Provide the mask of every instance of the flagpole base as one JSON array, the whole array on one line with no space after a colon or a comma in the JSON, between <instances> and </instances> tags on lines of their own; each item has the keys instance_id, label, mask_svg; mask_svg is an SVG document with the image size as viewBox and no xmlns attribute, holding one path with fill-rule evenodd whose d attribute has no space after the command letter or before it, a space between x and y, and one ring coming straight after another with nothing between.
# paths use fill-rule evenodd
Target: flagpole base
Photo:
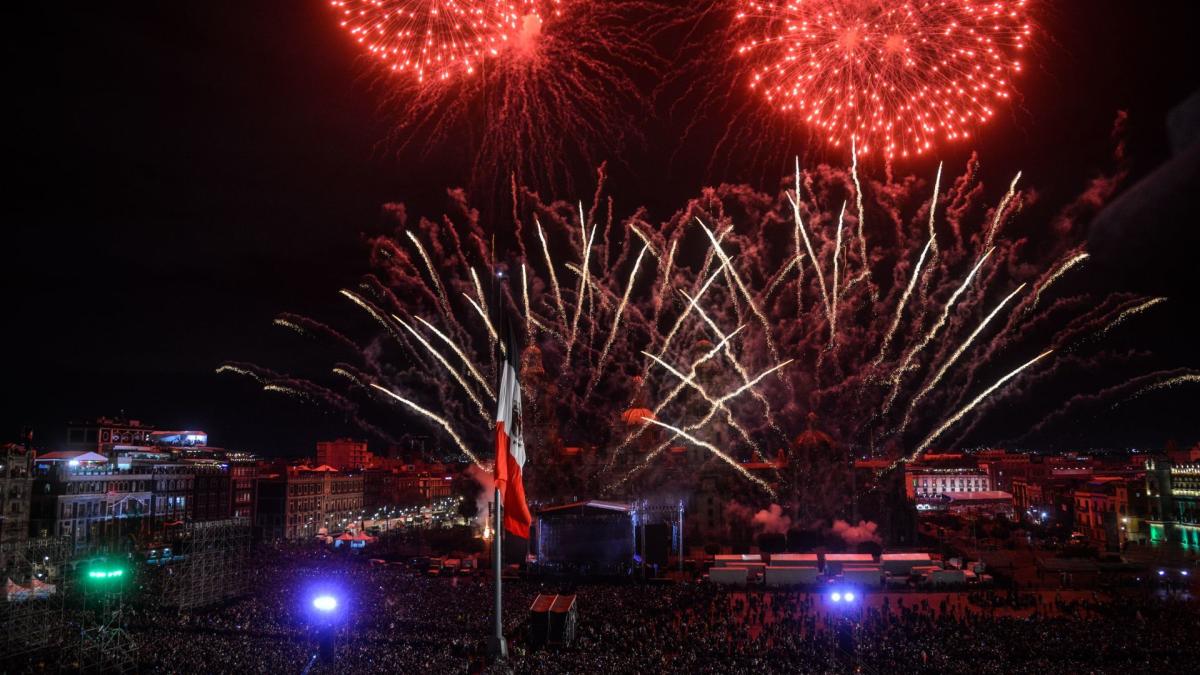
<instances>
[{"instance_id":1,"label":"flagpole base","mask_svg":"<svg viewBox=\"0 0 1200 675\"><path fill-rule=\"evenodd\" d=\"M489 638L488 651L489 656L495 659L506 659L508 655L507 644L506 639L502 636L493 636Z\"/></svg>"}]
</instances>

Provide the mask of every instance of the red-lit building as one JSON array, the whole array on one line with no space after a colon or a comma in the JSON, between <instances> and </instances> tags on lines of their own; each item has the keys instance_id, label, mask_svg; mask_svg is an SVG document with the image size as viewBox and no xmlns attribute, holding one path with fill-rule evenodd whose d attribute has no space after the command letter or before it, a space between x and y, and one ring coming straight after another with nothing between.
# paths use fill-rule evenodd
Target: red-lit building
<instances>
[{"instance_id":1,"label":"red-lit building","mask_svg":"<svg viewBox=\"0 0 1200 675\"><path fill-rule=\"evenodd\" d=\"M323 441L317 443L316 461L317 466L326 465L339 470L346 470L363 469L371 464L372 454L368 451L366 442L349 439L340 439L333 441Z\"/></svg>"}]
</instances>

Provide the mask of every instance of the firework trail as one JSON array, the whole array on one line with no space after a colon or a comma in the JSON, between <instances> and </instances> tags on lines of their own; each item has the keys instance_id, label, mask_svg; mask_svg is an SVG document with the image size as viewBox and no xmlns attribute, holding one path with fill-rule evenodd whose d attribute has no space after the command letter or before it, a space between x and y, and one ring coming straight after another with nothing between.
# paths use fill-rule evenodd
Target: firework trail
<instances>
[{"instance_id":1,"label":"firework trail","mask_svg":"<svg viewBox=\"0 0 1200 675\"><path fill-rule=\"evenodd\" d=\"M646 421L667 429L691 442L708 450L731 466L748 480L759 486L773 498L777 497L775 492L766 481L753 475L732 458L715 446L695 437L683 430L662 422L650 419Z\"/></svg>"},{"instance_id":2,"label":"firework trail","mask_svg":"<svg viewBox=\"0 0 1200 675\"><path fill-rule=\"evenodd\" d=\"M1122 324L1130 318L1167 301L1166 297L1156 297L1138 303L1131 307L1123 310L1110 322L1106 325L1097 333L1097 337L1102 337L1106 335L1115 328Z\"/></svg>"},{"instance_id":3,"label":"firework trail","mask_svg":"<svg viewBox=\"0 0 1200 675\"><path fill-rule=\"evenodd\" d=\"M1086 253L1076 253L1068 258L1065 262L1054 270L1049 276L1044 283L1038 285L1032 303L1027 307L1027 311L1031 311L1036 308L1040 302L1042 294L1056 281L1073 268L1086 260L1090 255Z\"/></svg>"},{"instance_id":4,"label":"firework trail","mask_svg":"<svg viewBox=\"0 0 1200 675\"><path fill-rule=\"evenodd\" d=\"M1125 381L1095 392L1076 394L1032 426L1024 433L1013 439L1012 443L1021 443L1036 436L1061 421L1075 416L1090 408L1097 408L1110 401L1114 401L1107 409L1114 410L1122 405L1147 394L1183 385L1200 383L1200 373L1189 369L1176 369L1167 371L1137 376Z\"/></svg>"},{"instance_id":5,"label":"firework trail","mask_svg":"<svg viewBox=\"0 0 1200 675\"><path fill-rule=\"evenodd\" d=\"M902 433L907 427L913 412L924 397L936 387L948 371L969 348L974 341L1002 309L1010 301L1024 288L1024 283L1007 296L980 322L976 328L942 364L932 378L911 399L904 419L899 429Z\"/></svg>"},{"instance_id":6,"label":"firework trail","mask_svg":"<svg viewBox=\"0 0 1200 675\"><path fill-rule=\"evenodd\" d=\"M454 442L459 449L478 467L484 468L478 457L474 455L454 430L453 426L443 418L413 402L394 393L372 382L371 386L397 401L402 403L421 415L437 423Z\"/></svg>"},{"instance_id":7,"label":"firework trail","mask_svg":"<svg viewBox=\"0 0 1200 675\"><path fill-rule=\"evenodd\" d=\"M925 438L918 446L910 457L917 457L923 452L939 437L1005 383L1029 367L1051 354L1053 350L1047 350L1002 377L973 399L968 404L948 418Z\"/></svg>"},{"instance_id":8,"label":"firework trail","mask_svg":"<svg viewBox=\"0 0 1200 675\"><path fill-rule=\"evenodd\" d=\"M877 181L851 170L817 166L774 195L730 184L707 189L660 223L649 222L641 211L621 221L601 188L589 203L544 202L535 191L517 191L516 219L536 225L519 231L530 240L493 260L484 243L491 235L475 210L460 207L436 223L425 220L402 236L372 239L374 273L345 297L384 328L355 363L339 363L331 378L350 390L339 400L253 365L229 364L221 369L299 392L337 411L359 408L365 416L379 400L362 390L384 390L420 423L431 425L449 444L445 457L475 457L467 448L490 446L490 372L495 325L469 316L503 311L527 337L522 364L531 491L545 499L606 486L611 494L628 496L698 475L698 465L681 474L673 443L685 443L734 480L748 481L742 462L775 453L772 482L786 486L845 467L844 454L831 448L824 456L800 455L794 434L827 436L835 446L897 462L934 447L955 427L966 438L998 397L1023 391L1025 378L1050 378L1064 350L1101 372L1107 353L1088 354L1089 338L1135 317L1163 300L1122 295L1075 296L1037 307L1030 287L1044 291L1083 256L1062 230L1046 228L1035 247L1000 236L999 226L1016 197L1014 184L990 206L971 164L957 181L906 179ZM491 273L492 290L479 283L493 266L522 267L517 289ZM1187 373L1175 372L1137 381L1142 389ZM1011 354L1039 354L1014 370ZM974 386L976 374L997 371L984 386ZM846 221L852 193L857 224ZM288 318L311 335L315 324ZM856 246L847 226L857 226L862 241ZM559 284L564 272L578 278Z\"/></svg>"}]
</instances>

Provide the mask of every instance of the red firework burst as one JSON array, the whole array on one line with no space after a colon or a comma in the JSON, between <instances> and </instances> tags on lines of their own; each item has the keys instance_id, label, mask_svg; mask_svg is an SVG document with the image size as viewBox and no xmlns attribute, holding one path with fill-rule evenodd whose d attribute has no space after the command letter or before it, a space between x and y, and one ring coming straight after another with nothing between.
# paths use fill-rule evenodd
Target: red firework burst
<instances>
[{"instance_id":1,"label":"red firework burst","mask_svg":"<svg viewBox=\"0 0 1200 675\"><path fill-rule=\"evenodd\" d=\"M749 87L765 96L772 106L803 119L836 147L856 143L860 152L879 151L888 158L924 154L939 140L953 141L971 137L971 129L988 121L995 113L995 106L1010 97L1013 78L1022 70L1019 56L1031 33L1026 0L746 0L736 16L736 24L746 37L736 50L751 66Z\"/></svg>"},{"instance_id":2,"label":"red firework burst","mask_svg":"<svg viewBox=\"0 0 1200 675\"><path fill-rule=\"evenodd\" d=\"M387 94L396 114L392 140L401 152L408 149L471 161L469 187L506 195L512 178L538 189L569 192L571 168L587 167L588 177L601 162L614 159L614 152L626 136L637 132L635 121L648 106L632 74L648 72L656 65L657 54L638 32L638 20L659 14L654 0L607 0L601 4L582 0L406 0L332 0L346 19L342 22L376 57L389 76L400 70L410 77L388 77ZM397 26L424 16L421 30L402 30ZM473 21L444 20L450 6Z\"/></svg>"},{"instance_id":3,"label":"red firework burst","mask_svg":"<svg viewBox=\"0 0 1200 675\"><path fill-rule=\"evenodd\" d=\"M341 25L376 58L393 71L412 74L418 82L446 80L457 74L474 74L483 59L498 55L518 27L520 16L516 10L527 3L504 0L331 0L331 5L342 14Z\"/></svg>"}]
</instances>

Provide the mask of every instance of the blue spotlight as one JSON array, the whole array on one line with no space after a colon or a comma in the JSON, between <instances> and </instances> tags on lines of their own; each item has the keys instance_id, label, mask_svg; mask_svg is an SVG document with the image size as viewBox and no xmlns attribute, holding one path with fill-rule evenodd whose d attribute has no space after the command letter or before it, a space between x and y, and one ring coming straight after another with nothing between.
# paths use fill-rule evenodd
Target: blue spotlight
<instances>
[{"instance_id":1,"label":"blue spotlight","mask_svg":"<svg viewBox=\"0 0 1200 675\"><path fill-rule=\"evenodd\" d=\"M323 594L314 598L312 602L313 607L318 610L326 613L334 611L338 606L338 601L333 595Z\"/></svg>"},{"instance_id":2,"label":"blue spotlight","mask_svg":"<svg viewBox=\"0 0 1200 675\"><path fill-rule=\"evenodd\" d=\"M834 591L830 596L831 602L837 603L841 602L842 598L842 594L838 591Z\"/></svg>"},{"instance_id":3,"label":"blue spotlight","mask_svg":"<svg viewBox=\"0 0 1200 675\"><path fill-rule=\"evenodd\" d=\"M854 602L855 598L856 597L854 593L850 591L846 591L843 597L846 602Z\"/></svg>"}]
</instances>

